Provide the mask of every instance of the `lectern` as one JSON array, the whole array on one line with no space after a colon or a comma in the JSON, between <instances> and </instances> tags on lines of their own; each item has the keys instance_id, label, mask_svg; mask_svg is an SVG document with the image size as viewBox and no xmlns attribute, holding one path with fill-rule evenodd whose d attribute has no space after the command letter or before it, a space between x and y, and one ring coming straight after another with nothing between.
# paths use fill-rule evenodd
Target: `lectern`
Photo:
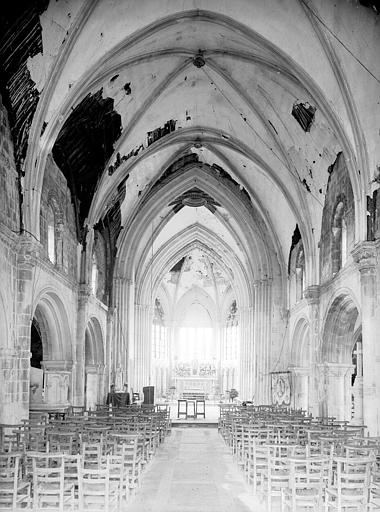
<instances>
[{"instance_id":1,"label":"lectern","mask_svg":"<svg viewBox=\"0 0 380 512\"><path fill-rule=\"evenodd\" d=\"M147 387L143 387L144 401L142 402L146 405L153 405L154 403L154 386L145 386Z\"/></svg>"}]
</instances>

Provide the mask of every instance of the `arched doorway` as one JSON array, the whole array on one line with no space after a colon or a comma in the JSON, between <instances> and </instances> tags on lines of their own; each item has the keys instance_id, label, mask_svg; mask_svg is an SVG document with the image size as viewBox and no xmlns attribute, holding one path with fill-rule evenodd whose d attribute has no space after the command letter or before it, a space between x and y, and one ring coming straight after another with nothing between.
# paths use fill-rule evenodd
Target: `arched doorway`
<instances>
[{"instance_id":1,"label":"arched doorway","mask_svg":"<svg viewBox=\"0 0 380 512\"><path fill-rule=\"evenodd\" d=\"M329 308L327 313L323 331L321 375L320 383L323 388L319 392L320 406L320 414L324 416L333 416L340 420L350 421L355 417L359 422L362 418L362 408L359 404L362 396L362 376L360 322L360 317L358 309L352 297L346 293L342 293L335 298ZM356 412L353 408L353 399L355 395L360 400L357 405Z\"/></svg>"}]
</instances>

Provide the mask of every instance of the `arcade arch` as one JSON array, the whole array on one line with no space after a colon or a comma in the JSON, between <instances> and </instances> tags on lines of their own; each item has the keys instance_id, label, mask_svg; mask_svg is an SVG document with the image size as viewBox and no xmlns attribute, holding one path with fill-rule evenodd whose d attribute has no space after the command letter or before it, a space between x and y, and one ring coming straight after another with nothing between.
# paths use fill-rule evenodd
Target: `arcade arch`
<instances>
[{"instance_id":1,"label":"arcade arch","mask_svg":"<svg viewBox=\"0 0 380 512\"><path fill-rule=\"evenodd\" d=\"M349 291L343 290L334 295L327 311L323 327L322 334L321 365L322 375L321 384L324 388L321 398L320 407L323 414L336 417L341 420L362 420L362 382L359 378L354 389L355 381L352 377L355 370L353 362L354 355L360 368L362 368L361 360L360 341L361 323L358 305ZM357 399L357 407L353 407L353 399L356 395Z\"/></svg>"},{"instance_id":2,"label":"arcade arch","mask_svg":"<svg viewBox=\"0 0 380 512\"><path fill-rule=\"evenodd\" d=\"M100 403L101 399L104 395L104 381L105 371L104 348L104 338L100 322L95 317L91 317L88 322L85 332L85 405L87 410L96 410L96 404Z\"/></svg>"}]
</instances>

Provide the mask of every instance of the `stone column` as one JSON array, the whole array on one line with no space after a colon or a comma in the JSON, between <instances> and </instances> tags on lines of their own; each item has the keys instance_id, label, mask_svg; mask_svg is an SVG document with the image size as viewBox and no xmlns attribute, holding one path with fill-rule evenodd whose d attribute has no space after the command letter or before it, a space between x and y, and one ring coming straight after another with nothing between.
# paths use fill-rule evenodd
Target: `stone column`
<instances>
[{"instance_id":1,"label":"stone column","mask_svg":"<svg viewBox=\"0 0 380 512\"><path fill-rule=\"evenodd\" d=\"M292 375L292 403L293 407L297 409L301 409L307 411L309 410L309 379L310 369L303 367L295 367L293 366L288 368Z\"/></svg>"},{"instance_id":2,"label":"stone column","mask_svg":"<svg viewBox=\"0 0 380 512\"><path fill-rule=\"evenodd\" d=\"M310 339L310 380L308 401L309 407L308 412L314 414L312 415L318 417L320 414L318 391L320 387L318 382L319 376L319 372L317 366L319 362L321 343L319 323L320 286L316 285L312 285L304 290L304 297L307 301L309 308L310 329L309 333Z\"/></svg>"},{"instance_id":3,"label":"stone column","mask_svg":"<svg viewBox=\"0 0 380 512\"><path fill-rule=\"evenodd\" d=\"M12 357L7 353L4 360L6 373L8 377L4 375L5 379L5 390L6 395L12 404L12 411L9 413L17 424L22 419L29 417L29 392L30 370L30 344L33 301L34 299L33 294L35 275L35 271L41 249L41 244L25 235L20 236L17 251L17 291L15 308L16 324L16 335L14 352Z\"/></svg>"},{"instance_id":4,"label":"stone column","mask_svg":"<svg viewBox=\"0 0 380 512\"><path fill-rule=\"evenodd\" d=\"M135 390L141 393L144 386L150 385L151 375L151 343L152 309L149 305L135 304L135 345L134 384Z\"/></svg>"},{"instance_id":5,"label":"stone column","mask_svg":"<svg viewBox=\"0 0 380 512\"><path fill-rule=\"evenodd\" d=\"M255 398L255 404L267 404L271 403L271 396L270 389L271 385L269 372L271 355L272 305L272 279L266 279L254 282L255 297L254 316L254 327L253 325L254 337L253 341L254 345L253 350L255 362L252 369L255 376L255 385L253 391Z\"/></svg>"},{"instance_id":6,"label":"stone column","mask_svg":"<svg viewBox=\"0 0 380 512\"><path fill-rule=\"evenodd\" d=\"M325 363L326 393L327 411L327 415L335 417L338 420L342 420L351 421L351 377L353 369L352 365L337 363Z\"/></svg>"},{"instance_id":7,"label":"stone column","mask_svg":"<svg viewBox=\"0 0 380 512\"><path fill-rule=\"evenodd\" d=\"M30 358L31 354L29 350L14 349L3 347L0 350L0 423L12 424L16 424L20 423L21 419L27 419L29 416L29 386Z\"/></svg>"},{"instance_id":8,"label":"stone column","mask_svg":"<svg viewBox=\"0 0 380 512\"><path fill-rule=\"evenodd\" d=\"M129 278L120 276L115 278L115 303L116 307L114 320L115 342L117 357L114 370L115 371L117 366L121 367L124 374L124 380L130 388L135 388L134 383L134 330L135 311L134 310L134 282Z\"/></svg>"},{"instance_id":9,"label":"stone column","mask_svg":"<svg viewBox=\"0 0 380 512\"><path fill-rule=\"evenodd\" d=\"M378 271L377 264L378 242L365 241L357 245L351 253L360 273L361 295L362 340L363 354L363 415L364 423L367 427L370 435L375 436L380 435L380 356L379 343L378 339L380 330L380 318L377 297L378 292L377 281L377 275Z\"/></svg>"},{"instance_id":10,"label":"stone column","mask_svg":"<svg viewBox=\"0 0 380 512\"><path fill-rule=\"evenodd\" d=\"M253 307L242 308L240 312L240 320L239 324L240 328L240 337L241 341L239 375L240 388L239 392L241 400L252 400L254 393L255 365L255 346L253 332Z\"/></svg>"},{"instance_id":11,"label":"stone column","mask_svg":"<svg viewBox=\"0 0 380 512\"><path fill-rule=\"evenodd\" d=\"M75 356L73 378L74 384L73 405L84 406L85 398L84 392L85 384L85 334L88 318L88 302L91 291L90 287L84 283L79 286L78 297L77 333L75 348Z\"/></svg>"},{"instance_id":12,"label":"stone column","mask_svg":"<svg viewBox=\"0 0 380 512\"><path fill-rule=\"evenodd\" d=\"M95 364L87 364L85 368L86 390L85 396L86 394L85 404L86 410L96 410L96 404L100 403L99 398L99 365Z\"/></svg>"}]
</instances>

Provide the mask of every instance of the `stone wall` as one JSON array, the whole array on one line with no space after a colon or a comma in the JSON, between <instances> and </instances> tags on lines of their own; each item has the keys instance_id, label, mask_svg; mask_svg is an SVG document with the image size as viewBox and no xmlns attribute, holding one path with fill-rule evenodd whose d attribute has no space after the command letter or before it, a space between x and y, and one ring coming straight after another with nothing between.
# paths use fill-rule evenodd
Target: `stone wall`
<instances>
[{"instance_id":1,"label":"stone wall","mask_svg":"<svg viewBox=\"0 0 380 512\"><path fill-rule=\"evenodd\" d=\"M345 218L347 230L347 255L353 248L355 231L354 202L353 193L351 183L343 153L339 153L335 162L329 169L330 174L327 187L323 212L321 233L320 246L320 277L322 283L333 277L333 220L336 207L339 202L343 200L345 211Z\"/></svg>"},{"instance_id":2,"label":"stone wall","mask_svg":"<svg viewBox=\"0 0 380 512\"><path fill-rule=\"evenodd\" d=\"M1 224L13 231L19 231L20 226L18 180L18 176L15 165L13 144L10 132L8 116L0 95L0 206L0 220Z\"/></svg>"},{"instance_id":3,"label":"stone wall","mask_svg":"<svg viewBox=\"0 0 380 512\"><path fill-rule=\"evenodd\" d=\"M75 214L70 191L67 185L67 181L50 155L46 163L41 200L41 206L40 229L41 242L44 249L41 254L48 261L47 226L47 210L50 205L53 209L55 216L56 264L57 269L64 273L71 279L76 280L78 275L77 270L78 266L77 261L77 240L76 233Z\"/></svg>"}]
</instances>

